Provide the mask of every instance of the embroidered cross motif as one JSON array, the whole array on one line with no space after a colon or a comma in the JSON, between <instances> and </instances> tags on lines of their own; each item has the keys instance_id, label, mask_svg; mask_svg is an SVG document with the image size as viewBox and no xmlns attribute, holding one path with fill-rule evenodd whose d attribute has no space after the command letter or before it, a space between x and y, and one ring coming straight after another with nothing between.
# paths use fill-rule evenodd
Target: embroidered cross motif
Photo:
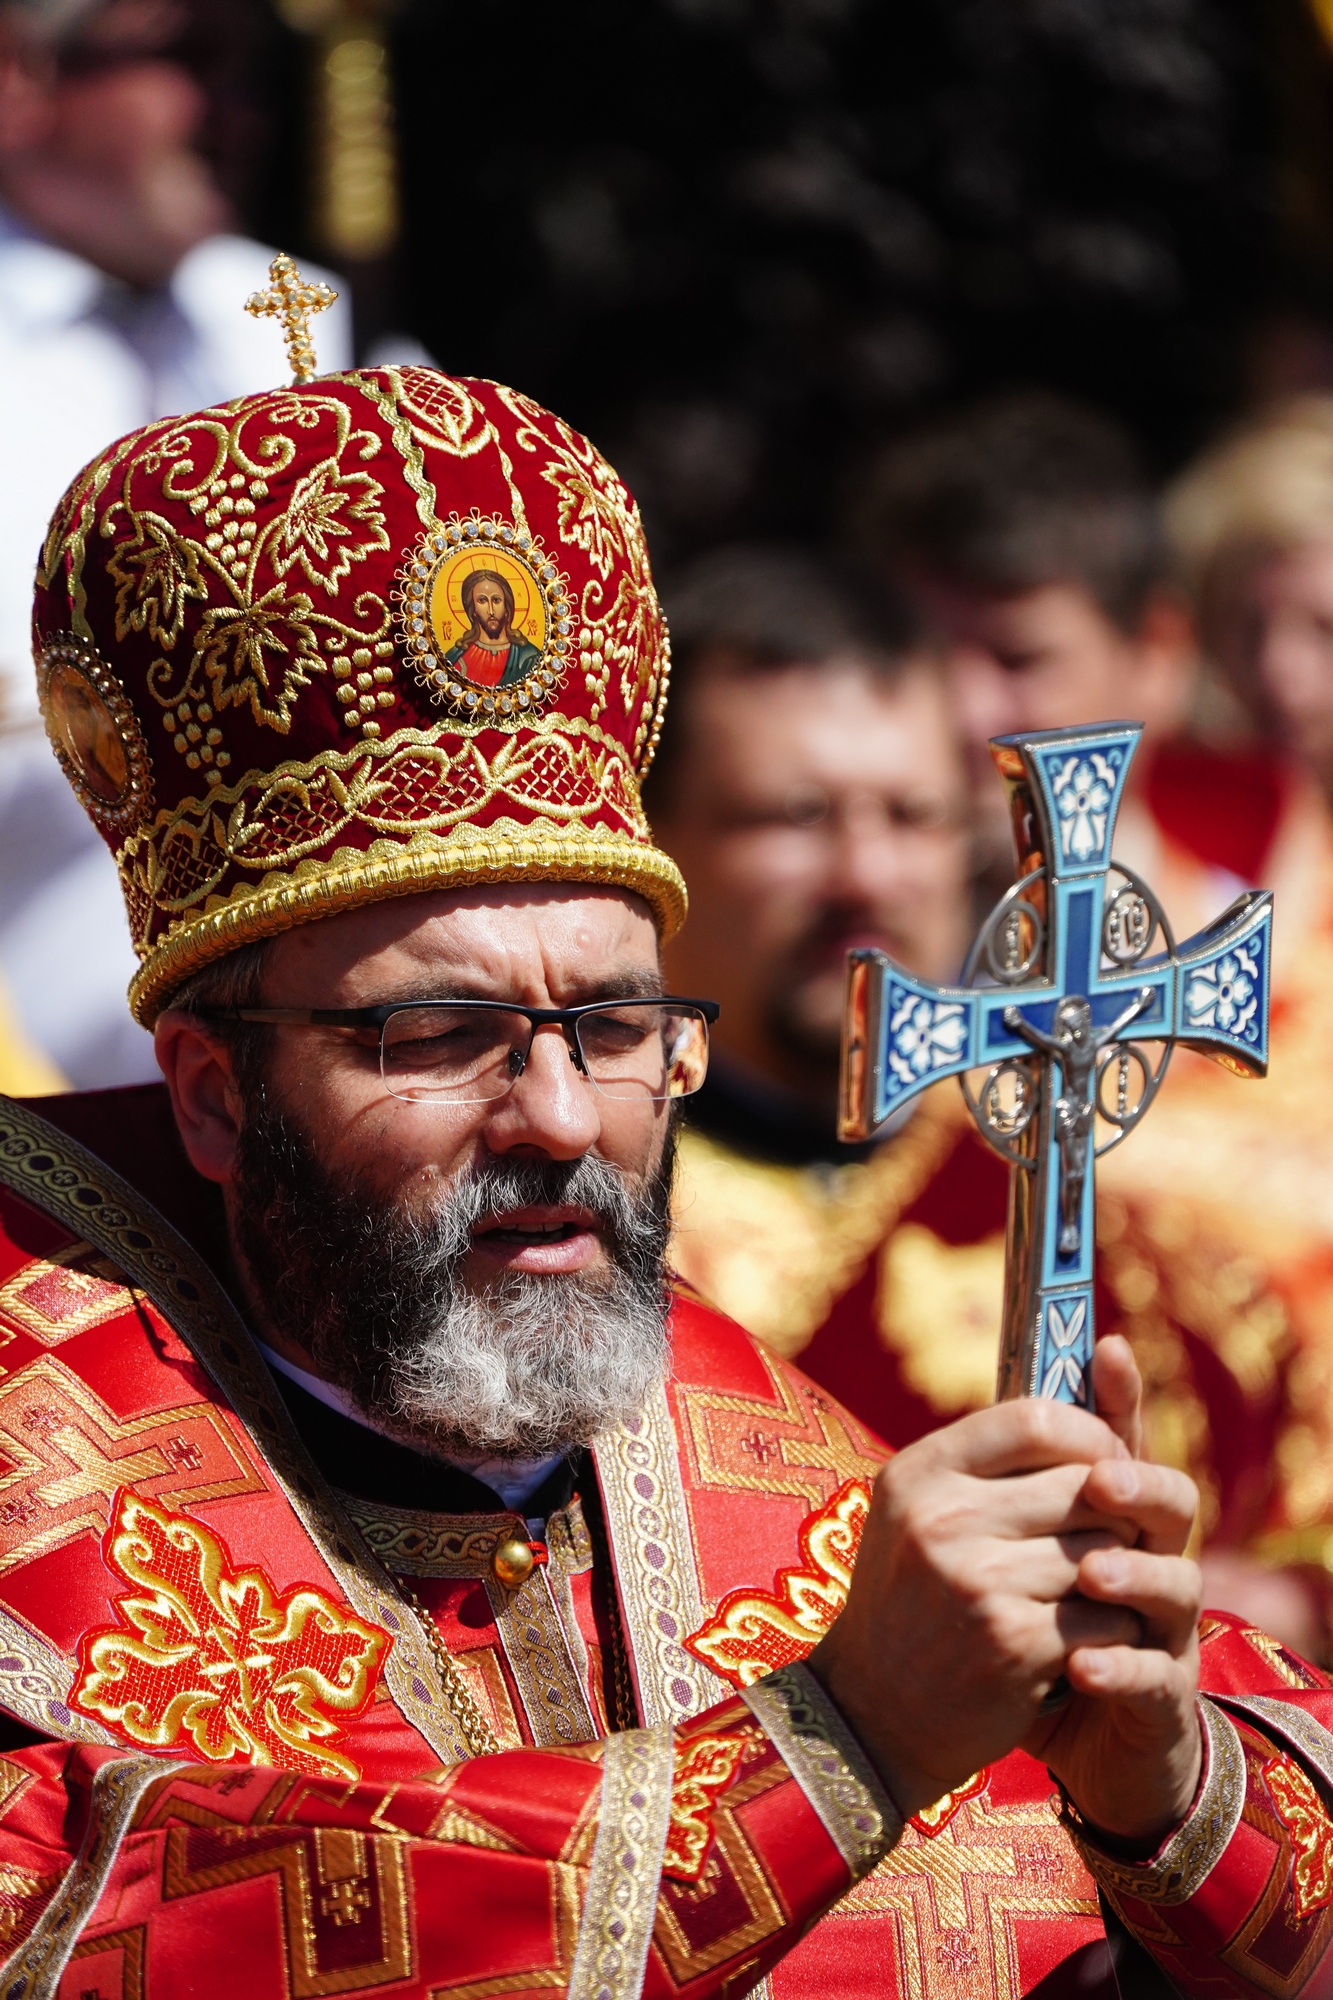
<instances>
[{"instance_id":1,"label":"embroidered cross motif","mask_svg":"<svg viewBox=\"0 0 1333 2000\"><path fill-rule=\"evenodd\" d=\"M246 302L246 310L251 316L276 318L282 322L294 386L310 382L316 374L316 360L310 328L310 317L334 304L338 294L324 283L309 283L302 278L293 260L284 253L278 253L270 264L270 288L253 293Z\"/></svg>"},{"instance_id":2,"label":"embroidered cross motif","mask_svg":"<svg viewBox=\"0 0 1333 2000\"><path fill-rule=\"evenodd\" d=\"M203 1403L121 1420L78 1377L54 1356L42 1356L0 1383L0 1574L53 1550L89 1531L100 1536L107 1526L116 1492L131 1484L150 1495L184 1505L263 1489L263 1479L246 1463L222 1413Z\"/></svg>"},{"instance_id":3,"label":"embroidered cross motif","mask_svg":"<svg viewBox=\"0 0 1333 2000\"><path fill-rule=\"evenodd\" d=\"M371 1908L373 1900L368 1883L358 1877L333 1881L323 1892L321 1902L322 1914L332 1918L333 1923L340 1928L348 1924L357 1925L361 1923L363 1913Z\"/></svg>"}]
</instances>

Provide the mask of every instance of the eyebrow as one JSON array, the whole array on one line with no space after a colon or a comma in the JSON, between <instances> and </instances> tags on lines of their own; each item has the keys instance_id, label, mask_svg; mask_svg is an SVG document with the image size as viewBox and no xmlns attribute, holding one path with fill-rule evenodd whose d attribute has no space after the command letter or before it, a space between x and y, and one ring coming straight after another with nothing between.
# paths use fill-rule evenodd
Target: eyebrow
<instances>
[{"instance_id":1,"label":"eyebrow","mask_svg":"<svg viewBox=\"0 0 1333 2000\"><path fill-rule=\"evenodd\" d=\"M564 1004L577 1005L595 1001L636 998L651 999L660 997L664 990L663 974L657 968L639 967L601 976L578 975L570 982L570 996ZM367 1005L409 1004L430 1000L509 999L513 996L482 990L478 981L461 978L445 978L437 980L422 979ZM524 1005L523 1001L513 1000L515 1007Z\"/></svg>"}]
</instances>

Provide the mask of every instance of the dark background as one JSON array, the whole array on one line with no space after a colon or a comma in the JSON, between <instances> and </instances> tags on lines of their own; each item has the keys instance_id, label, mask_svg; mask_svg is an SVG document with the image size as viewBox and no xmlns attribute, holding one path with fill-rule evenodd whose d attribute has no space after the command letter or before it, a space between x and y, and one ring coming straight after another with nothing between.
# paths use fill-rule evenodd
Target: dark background
<instances>
[{"instance_id":1,"label":"dark background","mask_svg":"<svg viewBox=\"0 0 1333 2000\"><path fill-rule=\"evenodd\" d=\"M1237 408L1265 393L1333 382L1333 147L1329 140L1333 61L1307 0L774 0L408 0L389 22L403 203L403 234L393 256L353 273L361 332L410 331L451 372L499 376L552 405L595 439L639 493L659 560L727 535L819 532L842 518L868 452L942 405L1004 386L1043 384L1085 395L1127 420L1155 470L1168 472ZM260 168L240 190L247 227L302 254L320 255L307 198L312 45L259 4L249 30L261 121L246 157Z\"/></svg>"}]
</instances>

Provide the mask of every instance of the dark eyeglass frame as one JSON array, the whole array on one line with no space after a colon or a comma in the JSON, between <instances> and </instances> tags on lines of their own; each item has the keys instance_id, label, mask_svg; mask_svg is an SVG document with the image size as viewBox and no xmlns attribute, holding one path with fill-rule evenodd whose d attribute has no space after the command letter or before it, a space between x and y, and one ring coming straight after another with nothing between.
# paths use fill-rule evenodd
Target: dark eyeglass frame
<instances>
[{"instance_id":1,"label":"dark eyeglass frame","mask_svg":"<svg viewBox=\"0 0 1333 2000\"><path fill-rule=\"evenodd\" d=\"M675 995L640 995L634 994L583 1003L569 1008L532 1007L506 1000L471 998L397 1001L350 1009L313 1008L309 1009L230 1007L215 1005L197 1006L190 1011L197 1017L209 1021L229 1021L277 1025L310 1025L375 1029L379 1035L379 1050L382 1074L385 1055L384 1028L397 1013L471 1010L519 1015L529 1022L527 1047L512 1054L522 1056L510 1085L526 1070L537 1028L553 1024L561 1027L574 1067L593 1083L579 1038L579 1023L588 1016L626 1007L677 1007L695 1010L709 1027L720 1017L719 1002Z\"/></svg>"}]
</instances>

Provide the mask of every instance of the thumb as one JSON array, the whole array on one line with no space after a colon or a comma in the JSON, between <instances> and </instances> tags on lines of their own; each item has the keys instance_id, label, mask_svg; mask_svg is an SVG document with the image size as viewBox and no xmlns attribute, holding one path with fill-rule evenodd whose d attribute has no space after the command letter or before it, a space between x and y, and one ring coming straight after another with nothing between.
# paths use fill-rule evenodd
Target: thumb
<instances>
[{"instance_id":1,"label":"thumb","mask_svg":"<svg viewBox=\"0 0 1333 2000\"><path fill-rule=\"evenodd\" d=\"M1143 1449L1142 1404L1142 1380L1129 1342L1121 1335L1111 1335L1097 1341L1092 1360L1092 1381L1097 1414L1122 1441L1133 1457L1141 1457Z\"/></svg>"}]
</instances>

